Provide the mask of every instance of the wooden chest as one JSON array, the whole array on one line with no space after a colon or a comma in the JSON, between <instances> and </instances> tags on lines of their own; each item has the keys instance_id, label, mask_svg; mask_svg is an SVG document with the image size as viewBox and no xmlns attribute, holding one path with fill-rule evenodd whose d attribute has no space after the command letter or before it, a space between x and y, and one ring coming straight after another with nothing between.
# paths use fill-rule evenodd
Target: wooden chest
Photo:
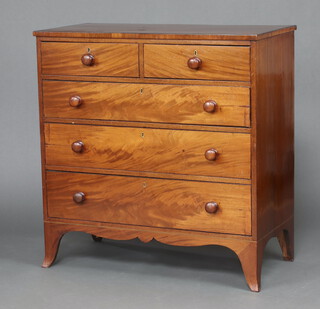
<instances>
[{"instance_id":1,"label":"wooden chest","mask_svg":"<svg viewBox=\"0 0 320 309\"><path fill-rule=\"evenodd\" d=\"M61 237L69 231L81 231L91 234L96 241L106 238L120 240L138 238L145 243L154 240L168 244L182 246L220 245L230 248L238 255L250 290L259 291L263 250L270 237L278 237L284 260L293 260L293 149L294 57L294 26L232 26L83 24L33 32L37 39L40 114L45 238L45 258L42 267L48 267L54 262Z\"/></svg>"}]
</instances>

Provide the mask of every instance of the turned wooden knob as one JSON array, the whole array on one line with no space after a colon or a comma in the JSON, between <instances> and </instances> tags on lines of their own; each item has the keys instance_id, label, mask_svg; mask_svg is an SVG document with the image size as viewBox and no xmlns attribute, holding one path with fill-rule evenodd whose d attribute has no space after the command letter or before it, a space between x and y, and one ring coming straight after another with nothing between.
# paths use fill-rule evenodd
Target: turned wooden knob
<instances>
[{"instance_id":1,"label":"turned wooden knob","mask_svg":"<svg viewBox=\"0 0 320 309\"><path fill-rule=\"evenodd\" d=\"M212 161L216 160L218 154L217 150L216 150L212 148L213 149L208 149L205 153L205 157L208 161Z\"/></svg>"},{"instance_id":2,"label":"turned wooden knob","mask_svg":"<svg viewBox=\"0 0 320 309\"><path fill-rule=\"evenodd\" d=\"M69 102L70 106L75 107L79 107L82 103L81 97L79 96L71 96L69 100Z\"/></svg>"},{"instance_id":3,"label":"turned wooden knob","mask_svg":"<svg viewBox=\"0 0 320 309\"><path fill-rule=\"evenodd\" d=\"M86 198L85 194L82 192L76 192L73 196L73 198L74 202L78 203L82 203Z\"/></svg>"},{"instance_id":4,"label":"turned wooden knob","mask_svg":"<svg viewBox=\"0 0 320 309\"><path fill-rule=\"evenodd\" d=\"M81 153L84 149L84 143L81 141L76 141L72 143L71 147L73 151L77 153Z\"/></svg>"},{"instance_id":5,"label":"turned wooden knob","mask_svg":"<svg viewBox=\"0 0 320 309\"><path fill-rule=\"evenodd\" d=\"M86 54L84 54L81 58L81 62L84 64L82 65L91 66L94 64L94 56L92 54L88 53Z\"/></svg>"},{"instance_id":6,"label":"turned wooden knob","mask_svg":"<svg viewBox=\"0 0 320 309\"><path fill-rule=\"evenodd\" d=\"M211 113L215 112L217 105L217 103L216 102L212 100L210 100L206 101L203 105L204 112L205 111L209 113Z\"/></svg>"},{"instance_id":7,"label":"turned wooden knob","mask_svg":"<svg viewBox=\"0 0 320 309\"><path fill-rule=\"evenodd\" d=\"M200 58L196 57L193 57L189 59L187 63L189 68L191 69L195 69L195 70L200 68L202 64L202 60Z\"/></svg>"},{"instance_id":8,"label":"turned wooden knob","mask_svg":"<svg viewBox=\"0 0 320 309\"><path fill-rule=\"evenodd\" d=\"M215 213L217 212L219 207L217 203L215 202L207 202L205 205L205 210L209 213Z\"/></svg>"}]
</instances>

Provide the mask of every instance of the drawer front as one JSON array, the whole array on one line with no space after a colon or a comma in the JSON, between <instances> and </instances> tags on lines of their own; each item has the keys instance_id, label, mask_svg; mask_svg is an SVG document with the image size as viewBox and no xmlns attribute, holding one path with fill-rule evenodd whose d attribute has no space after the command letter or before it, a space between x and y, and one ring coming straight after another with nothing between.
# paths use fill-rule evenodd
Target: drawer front
<instances>
[{"instance_id":1,"label":"drawer front","mask_svg":"<svg viewBox=\"0 0 320 309\"><path fill-rule=\"evenodd\" d=\"M157 122L195 124L241 126L250 126L250 88L241 87L195 86L142 84L72 82L56 81L44 81L43 88L44 116L48 117L113 120ZM214 106L214 110L205 111L204 108ZM77 98L77 102L73 103L71 98Z\"/></svg>"},{"instance_id":2,"label":"drawer front","mask_svg":"<svg viewBox=\"0 0 320 309\"><path fill-rule=\"evenodd\" d=\"M251 233L251 210L250 185L240 185L172 180L165 180L134 177L98 175L60 172L47 172L47 190L48 212L49 217L127 224L180 229L239 234L247 235ZM218 204L217 212L211 214L206 211L207 202L214 202ZM76 203L73 199L74 194L78 193L78 198L80 192L84 194L84 201Z\"/></svg>"},{"instance_id":3,"label":"drawer front","mask_svg":"<svg viewBox=\"0 0 320 309\"><path fill-rule=\"evenodd\" d=\"M250 47L215 46L183 45L160 45L144 44L144 76L154 78L196 79L211 80L234 81L250 81ZM192 69L188 67L188 60L195 56L195 52L202 63L200 69Z\"/></svg>"},{"instance_id":4,"label":"drawer front","mask_svg":"<svg viewBox=\"0 0 320 309\"><path fill-rule=\"evenodd\" d=\"M215 132L173 130L99 126L56 124L45 124L46 163L50 165L78 166L98 168L168 173L245 178L250 178L250 134ZM216 160L206 160L205 153L209 159L213 159L216 153ZM76 149L80 153L72 150L72 143ZM73 144L77 141L82 141L83 147L79 143ZM209 150L214 149L217 153Z\"/></svg>"},{"instance_id":5,"label":"drawer front","mask_svg":"<svg viewBox=\"0 0 320 309\"><path fill-rule=\"evenodd\" d=\"M100 43L63 43L47 42L42 44L41 49L42 74L53 75L67 75L106 76L129 77L139 77L138 58L138 44ZM82 56L88 53L89 50L94 59L93 65L84 65L82 62Z\"/></svg>"}]
</instances>

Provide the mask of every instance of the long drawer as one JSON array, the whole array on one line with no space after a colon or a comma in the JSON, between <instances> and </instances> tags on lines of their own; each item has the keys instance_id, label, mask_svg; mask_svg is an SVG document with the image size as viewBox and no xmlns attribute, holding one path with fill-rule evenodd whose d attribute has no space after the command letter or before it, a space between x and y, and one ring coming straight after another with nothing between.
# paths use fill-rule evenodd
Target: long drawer
<instances>
[{"instance_id":1,"label":"long drawer","mask_svg":"<svg viewBox=\"0 0 320 309\"><path fill-rule=\"evenodd\" d=\"M154 78L196 79L211 80L234 81L250 81L250 47L241 46L217 46L195 45L168 45L144 44L144 76ZM201 63L198 68L189 68L188 63L191 58L197 58Z\"/></svg>"},{"instance_id":2,"label":"long drawer","mask_svg":"<svg viewBox=\"0 0 320 309\"><path fill-rule=\"evenodd\" d=\"M251 202L249 185L239 185L173 180L153 179L134 177L113 176L62 172L47 172L47 191L48 213L49 217L77 220L105 222L180 229L239 234L247 235L251 233ZM207 203L215 204L215 212L207 212L209 209Z\"/></svg>"},{"instance_id":3,"label":"long drawer","mask_svg":"<svg viewBox=\"0 0 320 309\"><path fill-rule=\"evenodd\" d=\"M114 120L194 124L241 126L250 126L250 88L242 87L198 86L144 84L85 82L44 81L43 88L44 115L47 117Z\"/></svg>"},{"instance_id":4,"label":"long drawer","mask_svg":"<svg viewBox=\"0 0 320 309\"><path fill-rule=\"evenodd\" d=\"M197 175L243 178L250 178L250 134L238 133L174 130L103 126L99 126L46 123L45 127L46 161L47 165L57 165L127 170Z\"/></svg>"},{"instance_id":5,"label":"long drawer","mask_svg":"<svg viewBox=\"0 0 320 309\"><path fill-rule=\"evenodd\" d=\"M43 42L41 49L41 70L42 74L51 75L66 75L75 76L79 75L92 76L105 76L128 77L138 77L139 75L138 44L112 43L83 43ZM84 64L82 60L84 56L91 57L91 64L90 62L90 58L87 58L88 63Z\"/></svg>"}]
</instances>

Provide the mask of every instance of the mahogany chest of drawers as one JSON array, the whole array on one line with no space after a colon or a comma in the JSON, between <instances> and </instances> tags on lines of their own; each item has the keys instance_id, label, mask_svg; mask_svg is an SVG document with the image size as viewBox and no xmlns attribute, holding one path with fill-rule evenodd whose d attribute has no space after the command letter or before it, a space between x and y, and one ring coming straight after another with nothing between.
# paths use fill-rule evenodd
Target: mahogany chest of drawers
<instances>
[{"instance_id":1,"label":"mahogany chest of drawers","mask_svg":"<svg viewBox=\"0 0 320 309\"><path fill-rule=\"evenodd\" d=\"M230 248L238 255L250 290L259 291L263 250L270 237L278 237L284 260L293 260L293 149L294 57L294 26L232 26L83 24L33 32L37 39L44 215L45 237L45 258L42 267L48 267L54 262L61 237L69 231L81 231L91 234L96 241L106 238L120 240L138 238L145 243L154 240L168 244L182 246L220 245Z\"/></svg>"}]
</instances>

